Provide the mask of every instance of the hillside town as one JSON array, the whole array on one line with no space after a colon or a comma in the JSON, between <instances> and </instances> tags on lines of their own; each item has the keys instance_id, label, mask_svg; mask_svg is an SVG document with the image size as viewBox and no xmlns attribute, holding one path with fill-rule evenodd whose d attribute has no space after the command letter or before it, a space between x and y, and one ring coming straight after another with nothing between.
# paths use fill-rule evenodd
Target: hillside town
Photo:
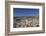
<instances>
[{"instance_id":1,"label":"hillside town","mask_svg":"<svg viewBox=\"0 0 46 36\"><path fill-rule=\"evenodd\" d=\"M18 16L13 18L14 24L13 22L14 26L12 27L17 28L22 27L20 28L24 27L22 28L27 27L39 27L39 16Z\"/></svg>"}]
</instances>

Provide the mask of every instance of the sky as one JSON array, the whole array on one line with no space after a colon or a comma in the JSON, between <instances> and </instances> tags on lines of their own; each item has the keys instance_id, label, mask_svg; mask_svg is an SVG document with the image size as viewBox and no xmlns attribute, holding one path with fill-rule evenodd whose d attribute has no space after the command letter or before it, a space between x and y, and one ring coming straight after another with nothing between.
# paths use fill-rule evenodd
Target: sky
<instances>
[{"instance_id":1,"label":"sky","mask_svg":"<svg viewBox=\"0 0 46 36\"><path fill-rule=\"evenodd\" d=\"M35 9L34 7L34 9L30 8L31 9L27 8L13 8L13 16L39 16L39 9Z\"/></svg>"}]
</instances>

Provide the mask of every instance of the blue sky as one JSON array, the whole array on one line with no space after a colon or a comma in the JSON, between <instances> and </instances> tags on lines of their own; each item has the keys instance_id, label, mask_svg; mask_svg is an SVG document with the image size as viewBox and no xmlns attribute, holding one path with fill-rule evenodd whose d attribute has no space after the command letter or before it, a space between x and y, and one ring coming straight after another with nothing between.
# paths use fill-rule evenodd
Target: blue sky
<instances>
[{"instance_id":1,"label":"blue sky","mask_svg":"<svg viewBox=\"0 0 46 36\"><path fill-rule=\"evenodd\" d=\"M29 8L31 9L27 8L13 8L13 16L39 16L39 9L35 9Z\"/></svg>"}]
</instances>

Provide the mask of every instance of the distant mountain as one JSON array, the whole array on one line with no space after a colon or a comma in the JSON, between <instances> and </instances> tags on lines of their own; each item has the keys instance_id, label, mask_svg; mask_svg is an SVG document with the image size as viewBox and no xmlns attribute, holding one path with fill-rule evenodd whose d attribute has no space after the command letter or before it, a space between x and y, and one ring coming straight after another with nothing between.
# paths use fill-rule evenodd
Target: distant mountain
<instances>
[{"instance_id":1,"label":"distant mountain","mask_svg":"<svg viewBox=\"0 0 46 36\"><path fill-rule=\"evenodd\" d=\"M14 18L39 18L39 16L14 16Z\"/></svg>"}]
</instances>

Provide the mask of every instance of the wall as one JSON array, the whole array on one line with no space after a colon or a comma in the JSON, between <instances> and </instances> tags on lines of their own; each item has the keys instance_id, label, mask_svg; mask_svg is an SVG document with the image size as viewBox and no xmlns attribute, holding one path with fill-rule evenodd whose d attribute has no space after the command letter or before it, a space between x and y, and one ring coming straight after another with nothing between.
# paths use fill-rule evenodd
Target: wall
<instances>
[{"instance_id":1,"label":"wall","mask_svg":"<svg viewBox=\"0 0 46 36\"><path fill-rule=\"evenodd\" d=\"M5 36L5 0L0 0L0 36ZM46 36L46 33L41 33L41 34L27 34L27 35L16 35L16 36ZM42 2L42 3L45 2L45 0L16 0L16 1L26 1L27 2L28 1L28 2L31 2L32 1L32 2L40 2L41 3ZM45 16L46 16L46 12L45 12ZM45 27L46 27L46 23L45 23ZM45 29L46 32L46 29ZM46 19L45 20L46 21ZM45 11L46 11L46 10ZM46 18L46 17L45 18Z\"/></svg>"}]
</instances>

